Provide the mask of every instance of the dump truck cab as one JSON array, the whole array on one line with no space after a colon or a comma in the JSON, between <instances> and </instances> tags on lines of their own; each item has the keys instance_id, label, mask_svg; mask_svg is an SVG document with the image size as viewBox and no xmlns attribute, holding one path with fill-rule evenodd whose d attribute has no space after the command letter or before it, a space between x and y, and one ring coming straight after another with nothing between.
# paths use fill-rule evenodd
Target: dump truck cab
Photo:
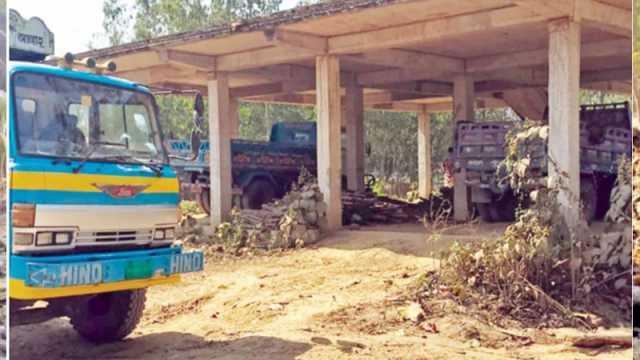
<instances>
[{"instance_id":1,"label":"dump truck cab","mask_svg":"<svg viewBox=\"0 0 640 360\"><path fill-rule=\"evenodd\" d=\"M11 310L18 319L37 300L46 300L49 317L69 316L74 327L82 336L93 341L109 341L121 339L131 332L141 317L147 286L177 283L181 273L202 271L204 260L201 252L186 252L176 245L176 227L180 217L178 180L168 161L168 154L163 145L156 102L147 88L125 80L103 75L111 65L100 67L90 61L83 61L84 69L77 69L78 61L68 57L59 67L13 61L9 71L9 127L10 131L9 166L9 219L8 250L10 255L9 280L9 295L12 301Z\"/></svg>"}]
</instances>

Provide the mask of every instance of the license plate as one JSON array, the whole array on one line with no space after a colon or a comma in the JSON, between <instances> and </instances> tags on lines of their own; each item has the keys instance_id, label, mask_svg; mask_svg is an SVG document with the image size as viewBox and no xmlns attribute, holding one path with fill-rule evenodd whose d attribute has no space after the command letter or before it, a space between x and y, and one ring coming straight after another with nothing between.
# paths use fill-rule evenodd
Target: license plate
<instances>
[{"instance_id":1,"label":"license plate","mask_svg":"<svg viewBox=\"0 0 640 360\"><path fill-rule=\"evenodd\" d=\"M78 262L63 264L27 263L26 286L34 287L55 288L59 287L92 285L130 280L146 279L176 274L202 271L204 267L204 256L202 252L194 251L194 252L169 254L149 257L121 259L87 262Z\"/></svg>"}]
</instances>

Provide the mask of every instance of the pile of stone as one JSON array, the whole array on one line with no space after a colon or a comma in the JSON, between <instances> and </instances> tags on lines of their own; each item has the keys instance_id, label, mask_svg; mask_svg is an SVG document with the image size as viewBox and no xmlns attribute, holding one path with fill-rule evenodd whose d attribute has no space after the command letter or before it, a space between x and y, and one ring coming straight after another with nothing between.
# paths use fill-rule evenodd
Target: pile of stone
<instances>
[{"instance_id":1,"label":"pile of stone","mask_svg":"<svg viewBox=\"0 0 640 360\"><path fill-rule=\"evenodd\" d=\"M631 277L633 264L632 250L634 241L631 221L632 213L632 183L630 162L626 160L621 162L615 186L612 190L610 198L610 207L605 216L606 227L604 232L596 237L595 246L589 247L583 252L583 268L591 268L598 288L591 290L602 296L619 308L621 314L626 314L626 317L631 318L630 310L632 304L631 293L633 282Z\"/></svg>"},{"instance_id":2,"label":"pile of stone","mask_svg":"<svg viewBox=\"0 0 640 360\"><path fill-rule=\"evenodd\" d=\"M296 186L281 199L264 205L258 210L245 209L241 210L234 209L231 216L231 220L216 227L212 227L207 217L196 218L190 217L183 218L180 228L180 235L188 242L195 243L216 244L221 245L227 250L237 251L248 248L273 249L284 249L300 247L318 242L326 223L326 206L316 181L308 181Z\"/></svg>"},{"instance_id":3,"label":"pile of stone","mask_svg":"<svg viewBox=\"0 0 640 360\"><path fill-rule=\"evenodd\" d=\"M318 241L326 220L326 205L316 182L303 184L300 188L294 188L281 199L264 205L258 210L244 209L239 211L239 220L246 231L250 233L258 234L259 247L289 247L312 244Z\"/></svg>"}]
</instances>

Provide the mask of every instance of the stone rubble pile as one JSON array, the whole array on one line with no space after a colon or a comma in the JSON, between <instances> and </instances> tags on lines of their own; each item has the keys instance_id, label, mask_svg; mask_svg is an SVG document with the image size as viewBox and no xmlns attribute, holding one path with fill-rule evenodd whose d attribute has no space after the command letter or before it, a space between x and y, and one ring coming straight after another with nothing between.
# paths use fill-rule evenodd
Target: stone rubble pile
<instances>
[{"instance_id":1,"label":"stone rubble pile","mask_svg":"<svg viewBox=\"0 0 640 360\"><path fill-rule=\"evenodd\" d=\"M189 242L196 243L212 243L235 249L248 248L274 249L279 248L293 248L318 243L326 229L326 213L327 207L316 181L308 181L300 185L296 186L281 199L263 205L261 209L250 209L234 210L230 221L215 228L211 226L208 217L185 217L181 223L179 235ZM379 224L395 224L421 221L425 216L430 218L430 214L444 215L448 218L452 204L447 200L437 197L426 199L413 203L377 196L372 193L343 192L343 224L353 226Z\"/></svg>"},{"instance_id":2,"label":"stone rubble pile","mask_svg":"<svg viewBox=\"0 0 640 360\"><path fill-rule=\"evenodd\" d=\"M323 197L316 182L310 181L295 187L287 194L283 198L264 205L258 210L247 209L239 210L234 210L230 221L215 228L210 225L207 216L197 219L189 217L182 220L181 227L181 234L188 241L198 243L214 242L234 249L249 248L274 249L279 248L293 248L316 243L321 239L321 235L326 223L326 205L323 201Z\"/></svg>"}]
</instances>

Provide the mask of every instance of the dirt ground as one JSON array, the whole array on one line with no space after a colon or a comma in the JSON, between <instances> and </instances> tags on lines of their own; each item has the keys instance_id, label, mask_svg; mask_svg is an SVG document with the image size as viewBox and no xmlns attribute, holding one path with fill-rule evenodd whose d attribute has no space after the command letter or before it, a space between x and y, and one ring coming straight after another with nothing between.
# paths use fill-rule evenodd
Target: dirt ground
<instances>
[{"instance_id":1,"label":"dirt ground","mask_svg":"<svg viewBox=\"0 0 640 360\"><path fill-rule=\"evenodd\" d=\"M425 321L427 331L401 318L399 309L404 305L398 298L426 270L437 266L437 260L429 254L447 248L455 239L463 241L481 236L490 239L504 231L504 225L457 226L428 241L421 226L391 226L340 232L311 248L273 256L209 262L204 273L185 276L179 286L150 288L145 316L133 335L123 342L97 346L84 342L72 330L66 319L57 319L45 323L11 328L11 359L18 359L260 359L431 359L631 359L632 349L581 350L571 347L570 339L584 334L572 329L539 330L493 329L465 315L450 315ZM612 329L605 331L630 334L630 329Z\"/></svg>"}]
</instances>

